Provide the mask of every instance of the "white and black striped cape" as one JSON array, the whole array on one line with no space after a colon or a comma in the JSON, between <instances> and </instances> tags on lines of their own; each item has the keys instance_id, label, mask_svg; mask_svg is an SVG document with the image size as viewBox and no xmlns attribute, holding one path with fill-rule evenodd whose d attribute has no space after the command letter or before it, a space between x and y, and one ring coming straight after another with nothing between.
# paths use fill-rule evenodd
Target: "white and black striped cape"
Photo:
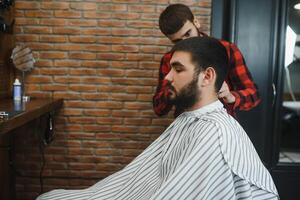
<instances>
[{"instance_id":1,"label":"white and black striped cape","mask_svg":"<svg viewBox=\"0 0 300 200\"><path fill-rule=\"evenodd\" d=\"M188 199L211 200L243 199L279 199L277 191L272 179L269 173L260 160L251 142L243 129L234 118L227 113L220 101L217 101L206 106L194 111L182 113L164 132L161 136L157 139L142 153L123 169L100 181L94 185L86 189L80 190L53 190L38 197L39 200L69 200L73 199L84 200L101 200L105 199L110 200L158 200L162 199L175 200Z\"/></svg>"}]
</instances>

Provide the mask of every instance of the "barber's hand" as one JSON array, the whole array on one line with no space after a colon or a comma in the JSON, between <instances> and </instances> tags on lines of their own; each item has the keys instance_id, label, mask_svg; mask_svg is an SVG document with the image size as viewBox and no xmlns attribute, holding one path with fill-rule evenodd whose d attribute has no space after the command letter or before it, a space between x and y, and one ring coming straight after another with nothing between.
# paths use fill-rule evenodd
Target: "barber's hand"
<instances>
[{"instance_id":1,"label":"barber's hand","mask_svg":"<svg viewBox=\"0 0 300 200\"><path fill-rule=\"evenodd\" d=\"M226 103L234 103L235 101L235 97L230 91L228 86L226 82L224 81L220 90L218 93L218 98L222 98Z\"/></svg>"}]
</instances>

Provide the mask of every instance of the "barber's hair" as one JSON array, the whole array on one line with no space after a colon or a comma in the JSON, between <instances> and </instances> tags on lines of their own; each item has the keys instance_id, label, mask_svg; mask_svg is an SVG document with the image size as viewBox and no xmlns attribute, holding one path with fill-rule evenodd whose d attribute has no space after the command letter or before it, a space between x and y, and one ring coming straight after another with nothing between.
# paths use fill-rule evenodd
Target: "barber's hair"
<instances>
[{"instance_id":1,"label":"barber's hair","mask_svg":"<svg viewBox=\"0 0 300 200\"><path fill-rule=\"evenodd\" d=\"M209 67L212 67L216 72L216 81L215 85L216 93L220 89L227 75L229 67L228 57L226 49L217 39L210 37L192 37L181 41L175 44L171 51L173 53L177 51L181 51L185 52L190 53L192 62L195 66L195 72L197 75L202 71L203 71Z\"/></svg>"},{"instance_id":2,"label":"barber's hair","mask_svg":"<svg viewBox=\"0 0 300 200\"><path fill-rule=\"evenodd\" d=\"M183 4L171 4L160 14L159 21L159 27L162 33L167 36L175 33L181 29L186 22L188 20L192 22L194 21L194 16L192 12L189 7Z\"/></svg>"}]
</instances>

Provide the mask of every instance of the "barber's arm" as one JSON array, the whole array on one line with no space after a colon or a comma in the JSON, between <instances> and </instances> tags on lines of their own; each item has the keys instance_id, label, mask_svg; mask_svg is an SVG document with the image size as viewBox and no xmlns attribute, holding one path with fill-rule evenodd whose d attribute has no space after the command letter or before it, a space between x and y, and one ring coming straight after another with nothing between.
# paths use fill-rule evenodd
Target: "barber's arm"
<instances>
[{"instance_id":1,"label":"barber's arm","mask_svg":"<svg viewBox=\"0 0 300 200\"><path fill-rule=\"evenodd\" d=\"M238 48L233 44L231 44L231 48L230 50L232 58L232 62L231 65L235 65L230 67L229 78L229 82L224 84L219 92L219 98L223 98L223 100L232 106L235 111L235 109L242 110L249 110L258 105L261 100L259 96L258 89L252 78L252 77L246 65L242 54Z\"/></svg>"},{"instance_id":2,"label":"barber's arm","mask_svg":"<svg viewBox=\"0 0 300 200\"><path fill-rule=\"evenodd\" d=\"M153 107L154 111L158 116L162 116L167 114L172 108L173 105L168 102L169 90L168 92L167 85L167 80L164 79L170 70L170 66L169 63L171 56L170 54L165 54L161 61L161 62L159 70L159 78L158 85L156 89L155 95L153 97Z\"/></svg>"}]
</instances>

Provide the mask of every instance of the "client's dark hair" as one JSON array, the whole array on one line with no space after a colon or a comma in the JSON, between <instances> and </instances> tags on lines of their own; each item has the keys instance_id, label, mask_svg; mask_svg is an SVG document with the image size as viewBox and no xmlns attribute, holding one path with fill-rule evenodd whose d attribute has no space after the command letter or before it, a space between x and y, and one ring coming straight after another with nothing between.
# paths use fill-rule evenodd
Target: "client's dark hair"
<instances>
[{"instance_id":1,"label":"client's dark hair","mask_svg":"<svg viewBox=\"0 0 300 200\"><path fill-rule=\"evenodd\" d=\"M159 21L159 27L162 33L167 36L175 33L181 29L186 22L188 20L192 22L193 22L194 18L194 16L189 7L183 4L171 4L160 14Z\"/></svg>"},{"instance_id":2,"label":"client's dark hair","mask_svg":"<svg viewBox=\"0 0 300 200\"><path fill-rule=\"evenodd\" d=\"M210 37L191 37L193 38L188 38L177 43L175 45L170 52L180 51L187 52L191 54L192 61L195 66L195 73L199 73L209 67L214 68L217 76L215 86L216 91L219 91L227 75L229 67L228 64L228 57L226 49L217 39Z\"/></svg>"}]
</instances>

